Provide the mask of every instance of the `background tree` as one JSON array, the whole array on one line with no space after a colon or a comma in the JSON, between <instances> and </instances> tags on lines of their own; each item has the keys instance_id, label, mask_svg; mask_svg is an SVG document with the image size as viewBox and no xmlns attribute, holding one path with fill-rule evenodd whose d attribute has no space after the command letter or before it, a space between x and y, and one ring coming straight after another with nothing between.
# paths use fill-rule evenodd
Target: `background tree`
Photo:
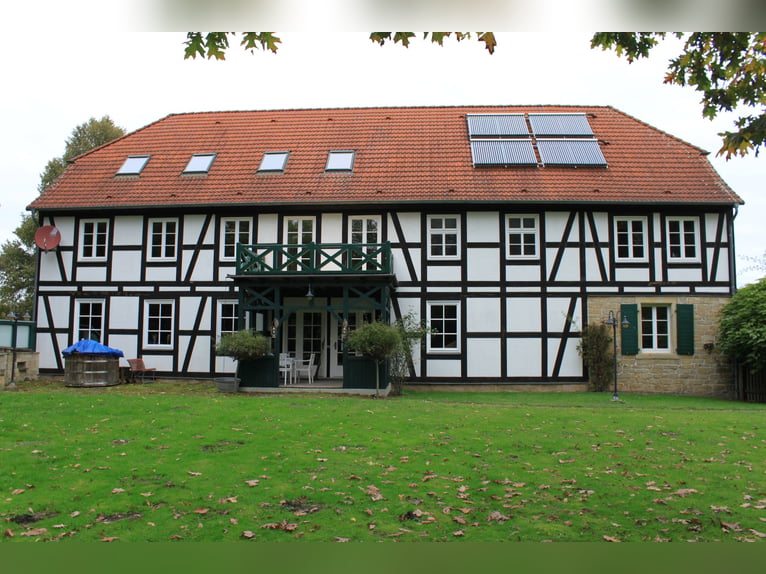
<instances>
[{"instance_id":1,"label":"background tree","mask_svg":"<svg viewBox=\"0 0 766 574\"><path fill-rule=\"evenodd\" d=\"M735 130L720 133L722 146L718 153L728 159L737 155L743 156L753 151L757 154L761 147L766 144L766 33L705 33L698 32L689 34L675 33L676 37L686 39L679 56L670 60L664 82L693 87L702 94L702 116L713 119L722 111L737 111L743 107L750 108L755 112L742 114L735 122ZM652 49L666 38L666 33L600 33L592 35L590 47L614 50L620 56L625 56L629 62L649 56ZM204 57L223 60L229 45L229 36L236 37L236 33L218 32L188 32L184 58ZM442 46L447 38L454 38L458 41L474 38L483 44L491 55L498 44L493 32L424 32L422 38ZM240 47L252 51L259 48L277 53L281 39L272 32L247 32L241 34ZM419 36L413 32L375 32L370 34L370 40L382 46L388 42L406 47Z\"/></svg>"},{"instance_id":2,"label":"background tree","mask_svg":"<svg viewBox=\"0 0 766 574\"><path fill-rule=\"evenodd\" d=\"M747 367L754 373L766 368L766 279L741 288L722 309L719 329L718 346L725 353Z\"/></svg>"},{"instance_id":3,"label":"background tree","mask_svg":"<svg viewBox=\"0 0 766 574\"><path fill-rule=\"evenodd\" d=\"M22 315L26 312L32 314L33 306L35 258L34 235L38 224L31 215L23 214L21 222L14 232L17 238L5 242L0 248L0 317L5 318L10 310ZM94 148L107 143L125 134L125 130L115 124L109 116L104 116L100 119L91 118L86 122L75 127L66 142L64 154L49 161L40 177L38 192L42 193L63 173L68 161Z\"/></svg>"}]
</instances>

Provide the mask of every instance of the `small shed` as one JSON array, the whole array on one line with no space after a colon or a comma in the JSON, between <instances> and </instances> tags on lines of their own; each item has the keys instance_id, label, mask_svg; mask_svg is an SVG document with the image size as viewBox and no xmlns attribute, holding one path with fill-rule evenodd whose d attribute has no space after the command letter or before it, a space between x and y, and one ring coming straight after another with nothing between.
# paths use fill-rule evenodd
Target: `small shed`
<instances>
[{"instance_id":1,"label":"small shed","mask_svg":"<svg viewBox=\"0 0 766 574\"><path fill-rule=\"evenodd\" d=\"M106 346L94 340L84 339L63 350L62 354L65 359L65 386L72 387L97 387L118 385L120 381L119 372L119 358L124 356L123 351Z\"/></svg>"}]
</instances>

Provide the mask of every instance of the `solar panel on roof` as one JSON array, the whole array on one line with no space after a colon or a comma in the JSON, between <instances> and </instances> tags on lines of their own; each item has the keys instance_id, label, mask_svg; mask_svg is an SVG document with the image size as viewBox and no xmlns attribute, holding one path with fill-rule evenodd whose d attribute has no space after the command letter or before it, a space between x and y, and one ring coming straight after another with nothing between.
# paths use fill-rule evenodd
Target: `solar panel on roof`
<instances>
[{"instance_id":1,"label":"solar panel on roof","mask_svg":"<svg viewBox=\"0 0 766 574\"><path fill-rule=\"evenodd\" d=\"M543 165L581 165L606 166L607 164L596 139L585 140L580 139L537 139L537 146Z\"/></svg>"},{"instance_id":2,"label":"solar panel on roof","mask_svg":"<svg viewBox=\"0 0 766 574\"><path fill-rule=\"evenodd\" d=\"M473 162L473 166L482 165L537 165L537 161L531 140L474 140L470 142Z\"/></svg>"},{"instance_id":3,"label":"solar panel on roof","mask_svg":"<svg viewBox=\"0 0 766 574\"><path fill-rule=\"evenodd\" d=\"M523 114L469 114L467 117L469 137L473 138L480 137L511 137L530 136L528 128Z\"/></svg>"},{"instance_id":4,"label":"solar panel on roof","mask_svg":"<svg viewBox=\"0 0 766 574\"><path fill-rule=\"evenodd\" d=\"M535 136L593 136L593 132L589 124L585 114L529 114L529 118L532 129Z\"/></svg>"}]
</instances>

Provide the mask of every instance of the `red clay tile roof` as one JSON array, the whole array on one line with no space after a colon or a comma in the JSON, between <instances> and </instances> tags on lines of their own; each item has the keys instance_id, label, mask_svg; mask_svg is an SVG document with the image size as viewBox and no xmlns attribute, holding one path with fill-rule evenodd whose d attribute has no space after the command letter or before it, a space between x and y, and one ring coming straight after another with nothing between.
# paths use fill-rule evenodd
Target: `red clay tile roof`
<instances>
[{"instance_id":1,"label":"red clay tile roof","mask_svg":"<svg viewBox=\"0 0 766 574\"><path fill-rule=\"evenodd\" d=\"M702 150L610 107L536 106L463 106L451 107L332 109L214 112L171 115L77 158L56 183L30 205L30 209L55 210L270 204L333 204L427 202L562 202L735 204L743 202L715 172ZM585 113L609 167L473 167L465 118L468 113ZM329 150L356 150L353 173L325 173L325 164ZM285 173L257 173L264 151L290 151ZM212 152L218 154L208 175L181 175L192 154ZM127 155L152 155L141 176L116 176Z\"/></svg>"}]
</instances>

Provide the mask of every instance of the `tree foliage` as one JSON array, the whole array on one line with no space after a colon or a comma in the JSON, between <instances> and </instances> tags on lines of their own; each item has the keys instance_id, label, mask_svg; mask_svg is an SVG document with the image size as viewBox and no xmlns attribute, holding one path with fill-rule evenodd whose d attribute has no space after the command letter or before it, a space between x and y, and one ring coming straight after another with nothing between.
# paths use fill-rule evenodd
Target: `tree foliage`
<instances>
[{"instance_id":1,"label":"tree foliage","mask_svg":"<svg viewBox=\"0 0 766 574\"><path fill-rule=\"evenodd\" d=\"M124 135L126 131L121 127L117 126L109 116L105 115L101 119L91 118L86 122L75 127L66 142L64 154L49 161L40 177L40 182L38 186L38 192L42 192L62 174L68 162L80 155Z\"/></svg>"},{"instance_id":2,"label":"tree foliage","mask_svg":"<svg viewBox=\"0 0 766 574\"><path fill-rule=\"evenodd\" d=\"M718 347L725 353L753 371L759 371L766 367L766 279L741 288L722 309L719 327Z\"/></svg>"},{"instance_id":3,"label":"tree foliage","mask_svg":"<svg viewBox=\"0 0 766 574\"><path fill-rule=\"evenodd\" d=\"M247 329L224 335L216 346L215 351L216 355L221 356L227 356L239 360L253 360L262 357L271 352L272 348L272 340L260 333Z\"/></svg>"},{"instance_id":4,"label":"tree foliage","mask_svg":"<svg viewBox=\"0 0 766 574\"><path fill-rule=\"evenodd\" d=\"M33 313L35 258L34 235L38 224L31 215L23 214L21 222L14 232L17 238L5 242L0 248L0 312L4 318L11 310L21 315L25 312ZM68 161L94 148L107 143L125 134L125 130L115 124L109 116L104 116L100 119L92 118L74 128L70 136L66 141L64 155L50 160L41 174L37 192L42 193L62 174Z\"/></svg>"},{"instance_id":5,"label":"tree foliage","mask_svg":"<svg viewBox=\"0 0 766 574\"><path fill-rule=\"evenodd\" d=\"M684 39L684 48L678 56L670 60L665 83L692 87L702 94L702 116L712 120L721 112L735 112L740 114L735 123L736 130L719 133L722 138L722 146L718 153L728 159L737 155L743 156L752 151L757 155L761 147L766 144L766 33L730 32L705 33L698 32L689 34L676 33L676 37ZM618 56L625 56L629 62L649 56L651 49L666 38L666 33L597 33L592 37L591 46L614 50Z\"/></svg>"},{"instance_id":6,"label":"tree foliage","mask_svg":"<svg viewBox=\"0 0 766 574\"><path fill-rule=\"evenodd\" d=\"M11 310L21 317L26 313L32 314L32 302L33 298L35 265L34 260L34 234L37 228L35 220L29 215L22 215L22 221L14 231L16 238L6 241L0 248L0 317L4 319Z\"/></svg>"},{"instance_id":7,"label":"tree foliage","mask_svg":"<svg viewBox=\"0 0 766 574\"><path fill-rule=\"evenodd\" d=\"M609 384L613 379L613 369L614 361L612 337L608 326L602 323L592 323L583 329L581 340L577 348L587 368L591 387L595 391L604 391L608 389Z\"/></svg>"}]
</instances>

